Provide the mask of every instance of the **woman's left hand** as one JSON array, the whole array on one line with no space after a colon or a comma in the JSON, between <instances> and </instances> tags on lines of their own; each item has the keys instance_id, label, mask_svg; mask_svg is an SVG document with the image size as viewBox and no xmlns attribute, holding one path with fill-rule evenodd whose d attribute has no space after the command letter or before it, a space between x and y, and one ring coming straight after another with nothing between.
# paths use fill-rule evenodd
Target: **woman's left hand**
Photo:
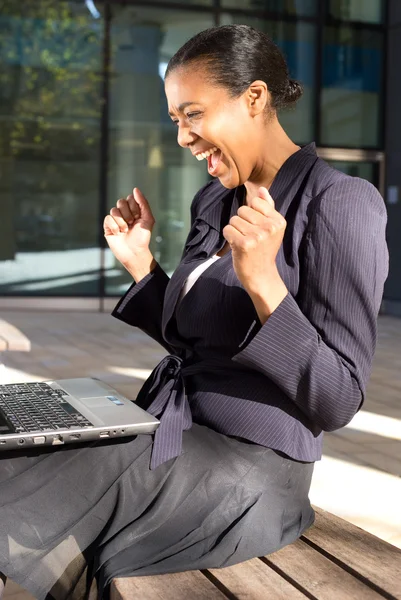
<instances>
[{"instance_id":1,"label":"woman's left hand","mask_svg":"<svg viewBox=\"0 0 401 600\"><path fill-rule=\"evenodd\" d=\"M223 233L232 250L233 265L236 275L253 300L260 319L264 322L286 295L288 291L278 272L276 261L277 254L282 243L286 226L286 220L275 208L274 202L266 188L261 187L258 192L258 196L251 199L247 206L241 206L236 215L231 218L229 224L224 228Z\"/></svg>"}]
</instances>

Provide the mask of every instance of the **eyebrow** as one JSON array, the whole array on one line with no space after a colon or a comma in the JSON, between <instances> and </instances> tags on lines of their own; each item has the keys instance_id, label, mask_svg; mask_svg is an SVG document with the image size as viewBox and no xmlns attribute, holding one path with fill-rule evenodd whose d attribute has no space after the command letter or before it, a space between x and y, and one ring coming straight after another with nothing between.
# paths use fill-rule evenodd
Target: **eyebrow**
<instances>
[{"instance_id":1,"label":"eyebrow","mask_svg":"<svg viewBox=\"0 0 401 600\"><path fill-rule=\"evenodd\" d=\"M191 105L196 104L196 102L192 101L182 102L178 107L178 112L183 112L183 110L187 107ZM170 111L167 113L171 116L173 116L174 113Z\"/></svg>"}]
</instances>

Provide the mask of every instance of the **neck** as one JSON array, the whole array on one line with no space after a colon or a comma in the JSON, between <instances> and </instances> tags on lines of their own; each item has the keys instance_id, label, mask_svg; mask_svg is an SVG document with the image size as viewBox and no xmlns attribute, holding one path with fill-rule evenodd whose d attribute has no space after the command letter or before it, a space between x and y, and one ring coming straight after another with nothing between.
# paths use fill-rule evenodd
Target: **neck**
<instances>
[{"instance_id":1,"label":"neck","mask_svg":"<svg viewBox=\"0 0 401 600\"><path fill-rule=\"evenodd\" d=\"M299 150L300 146L294 144L284 131L276 117L273 117L264 136L259 153L260 158L248 181L245 182L246 194L247 199L257 196L259 187L265 187L269 189L275 177L282 166L290 156Z\"/></svg>"}]
</instances>

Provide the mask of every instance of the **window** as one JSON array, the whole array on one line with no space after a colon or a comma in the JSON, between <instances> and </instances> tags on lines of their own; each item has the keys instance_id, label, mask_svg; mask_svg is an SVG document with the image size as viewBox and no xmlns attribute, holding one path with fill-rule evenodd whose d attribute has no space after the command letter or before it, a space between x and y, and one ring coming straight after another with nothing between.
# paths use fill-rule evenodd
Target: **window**
<instances>
[{"instance_id":1,"label":"window","mask_svg":"<svg viewBox=\"0 0 401 600\"><path fill-rule=\"evenodd\" d=\"M303 146L316 138L318 148L383 149L382 119L384 107L385 0L151 0L93 0L33 0L23 3L12 0L0 0L0 296L81 296L120 295L132 279L104 245L102 227L105 195L109 209L138 186L149 199L156 221L150 249L168 275L175 271L190 224L190 204L194 195L209 179L205 161L199 162L177 144L177 129L168 115L163 80L168 61L181 46L195 34L216 24L244 23L265 31L282 48L291 76L302 84L305 92L295 107L279 112L279 121L294 142ZM333 162L333 166L377 183L378 165L373 162ZM108 103L103 105L105 40L110 38L110 60L107 71ZM331 156L370 158L374 154L327 153ZM105 22L104 12L107 5L112 17ZM104 37L105 24L110 28Z\"/></svg>"},{"instance_id":2,"label":"window","mask_svg":"<svg viewBox=\"0 0 401 600\"><path fill-rule=\"evenodd\" d=\"M349 175L367 180L377 187L378 187L378 163L374 162L363 161L359 162L355 161L340 161L326 160L332 167Z\"/></svg>"},{"instance_id":3,"label":"window","mask_svg":"<svg viewBox=\"0 0 401 600\"><path fill-rule=\"evenodd\" d=\"M329 16L339 20L350 21L357 21L369 23L379 23L383 22L384 4L383 0L329 0L328 5L328 12Z\"/></svg>"},{"instance_id":4,"label":"window","mask_svg":"<svg viewBox=\"0 0 401 600\"><path fill-rule=\"evenodd\" d=\"M169 3L178 4L176 3L182 4L184 9L187 5L199 6L212 7L214 2L214 0L157 0L160 4L164 3L169 4ZM143 4L146 4L146 0L143 0ZM152 9L156 11L157 11L157 8Z\"/></svg>"},{"instance_id":5,"label":"window","mask_svg":"<svg viewBox=\"0 0 401 600\"><path fill-rule=\"evenodd\" d=\"M98 295L100 259L98 215L100 118L100 74L102 39L101 17L95 19L85 7L72 2L51 0L38 1L20 8L20 3L3 2L0 20L0 61L1 65L0 106L0 167L1 171L0 198L2 217L0 244L1 293L15 295Z\"/></svg>"},{"instance_id":6,"label":"window","mask_svg":"<svg viewBox=\"0 0 401 600\"><path fill-rule=\"evenodd\" d=\"M342 27L326 27L324 33L324 43L322 72L321 117L321 144L328 145L350 147L376 147L381 145L380 116L381 111L380 100L382 83L383 37L381 33L367 29L355 29L344 26Z\"/></svg>"},{"instance_id":7,"label":"window","mask_svg":"<svg viewBox=\"0 0 401 600\"><path fill-rule=\"evenodd\" d=\"M250 10L269 11L277 13L281 15L284 14L294 16L314 16L316 12L316 0L221 0L221 4L222 8L228 8L246 10Z\"/></svg>"},{"instance_id":8,"label":"window","mask_svg":"<svg viewBox=\"0 0 401 600\"><path fill-rule=\"evenodd\" d=\"M310 142L313 138L313 125L314 95L315 78L314 73L315 49L315 25L303 22L294 23L282 21L270 21L247 17L238 17L225 13L222 22L226 24L234 22L249 25L266 32L280 48L284 54L288 65L291 77L300 81L304 89L303 95L295 107L287 110L281 111L279 115L279 120L290 137L296 142L301 144Z\"/></svg>"},{"instance_id":9,"label":"window","mask_svg":"<svg viewBox=\"0 0 401 600\"><path fill-rule=\"evenodd\" d=\"M151 249L156 259L167 273L172 273L179 261L190 225L190 204L196 192L209 179L204 160L201 164L186 150L177 144L177 128L170 119L164 89L163 77L168 61L185 41L203 29L213 26L212 16L207 13L132 6L114 8L111 29L111 45L110 122L109 126L110 146L108 198L110 206L114 206L118 198L125 197L132 192L133 187L139 187L150 203L156 222L152 237ZM131 278L114 257L110 250L106 250L106 289L108 295L117 295L125 291Z\"/></svg>"}]
</instances>

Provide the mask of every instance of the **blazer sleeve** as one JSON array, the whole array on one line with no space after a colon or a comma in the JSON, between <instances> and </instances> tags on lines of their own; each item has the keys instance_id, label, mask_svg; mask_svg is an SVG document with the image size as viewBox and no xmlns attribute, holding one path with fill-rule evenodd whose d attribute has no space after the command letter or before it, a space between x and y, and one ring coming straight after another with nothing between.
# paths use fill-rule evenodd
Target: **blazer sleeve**
<instances>
[{"instance_id":1,"label":"blazer sleeve","mask_svg":"<svg viewBox=\"0 0 401 600\"><path fill-rule=\"evenodd\" d=\"M112 312L112 316L128 324L139 328L164 347L169 353L174 353L174 349L168 345L162 334L162 316L165 293L170 279L158 263L154 270L137 283L133 283L128 290L120 300ZM197 214L199 201L204 191L211 184L209 182L199 190L195 196L191 204L191 228L195 220Z\"/></svg>"},{"instance_id":2,"label":"blazer sleeve","mask_svg":"<svg viewBox=\"0 0 401 600\"><path fill-rule=\"evenodd\" d=\"M301 271L301 282L296 301L289 293L243 350L232 359L259 371L274 381L307 416L323 430L331 431L346 425L362 405L375 351L377 328L377 319L388 269L388 253L385 239L386 213L384 202L377 190L367 181L356 178L344 177L332 185L320 198L306 233L306 251Z\"/></svg>"},{"instance_id":3,"label":"blazer sleeve","mask_svg":"<svg viewBox=\"0 0 401 600\"><path fill-rule=\"evenodd\" d=\"M147 334L170 352L171 349L162 336L162 315L165 292L170 279L158 263L154 270L147 275L137 283L133 283L125 294L120 300L112 312L112 316L132 326L137 327Z\"/></svg>"}]
</instances>

